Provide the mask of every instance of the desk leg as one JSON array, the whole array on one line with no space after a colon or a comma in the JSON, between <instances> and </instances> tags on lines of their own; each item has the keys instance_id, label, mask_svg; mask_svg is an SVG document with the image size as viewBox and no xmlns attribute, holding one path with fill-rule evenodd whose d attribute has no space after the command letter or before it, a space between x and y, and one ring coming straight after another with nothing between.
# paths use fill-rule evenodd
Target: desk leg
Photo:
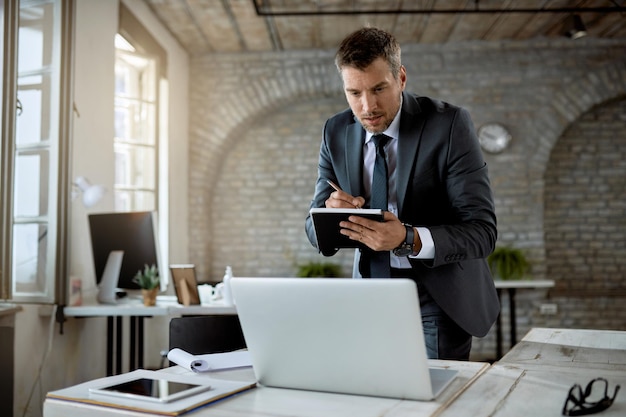
<instances>
[{"instance_id":1,"label":"desk leg","mask_svg":"<svg viewBox=\"0 0 626 417\"><path fill-rule=\"evenodd\" d=\"M113 342L114 322L114 318L111 316L107 316L107 335L106 358L106 376L113 376L113 348L114 340Z\"/></svg>"},{"instance_id":2,"label":"desk leg","mask_svg":"<svg viewBox=\"0 0 626 417\"><path fill-rule=\"evenodd\" d=\"M510 308L510 336L511 348L517 343L516 336L516 307L515 302L516 288L510 288L508 289Z\"/></svg>"},{"instance_id":3,"label":"desk leg","mask_svg":"<svg viewBox=\"0 0 626 417\"><path fill-rule=\"evenodd\" d=\"M137 353L136 349L137 335L137 328L136 323L138 317L132 316L128 319L130 319L130 328L129 337L130 335L129 346L130 349L129 354L129 371L132 371L138 368L136 366Z\"/></svg>"},{"instance_id":4,"label":"desk leg","mask_svg":"<svg viewBox=\"0 0 626 417\"><path fill-rule=\"evenodd\" d=\"M501 317L502 308L501 293L501 289L496 289L500 304L500 311L498 314L496 322L496 360L499 360L502 356L502 340Z\"/></svg>"},{"instance_id":5,"label":"desk leg","mask_svg":"<svg viewBox=\"0 0 626 417\"><path fill-rule=\"evenodd\" d=\"M142 369L144 366L143 358L144 360L144 317L137 317L138 323L138 355L137 359L138 367Z\"/></svg>"},{"instance_id":6,"label":"desk leg","mask_svg":"<svg viewBox=\"0 0 626 417\"><path fill-rule=\"evenodd\" d=\"M123 322L122 324L123 317L119 316L115 318L116 322L116 330L115 328L116 336L116 358L115 375L122 374L122 357L123 359L122 350L122 344Z\"/></svg>"},{"instance_id":7,"label":"desk leg","mask_svg":"<svg viewBox=\"0 0 626 417\"><path fill-rule=\"evenodd\" d=\"M129 369L130 371L143 368L144 335L144 317L140 316L132 316L130 319L130 341L129 364Z\"/></svg>"}]
</instances>

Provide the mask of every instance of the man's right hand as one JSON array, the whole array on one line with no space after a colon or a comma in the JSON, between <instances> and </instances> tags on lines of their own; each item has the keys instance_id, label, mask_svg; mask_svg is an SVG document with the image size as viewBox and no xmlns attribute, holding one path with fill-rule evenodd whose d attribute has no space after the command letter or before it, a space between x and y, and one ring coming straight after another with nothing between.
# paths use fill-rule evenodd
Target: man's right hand
<instances>
[{"instance_id":1,"label":"man's right hand","mask_svg":"<svg viewBox=\"0 0 626 417\"><path fill-rule=\"evenodd\" d=\"M329 198L325 202L325 208L362 208L366 200L362 197L355 197L343 191L335 191L330 194Z\"/></svg>"}]
</instances>

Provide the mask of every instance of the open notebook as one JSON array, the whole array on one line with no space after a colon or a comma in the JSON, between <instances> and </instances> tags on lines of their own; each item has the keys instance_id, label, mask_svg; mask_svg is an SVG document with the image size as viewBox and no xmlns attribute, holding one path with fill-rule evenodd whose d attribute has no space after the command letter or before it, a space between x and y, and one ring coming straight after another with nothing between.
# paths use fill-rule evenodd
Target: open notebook
<instances>
[{"instance_id":1,"label":"open notebook","mask_svg":"<svg viewBox=\"0 0 626 417\"><path fill-rule=\"evenodd\" d=\"M231 280L232 289L246 343L250 353L256 378L260 384L268 386L419 400L433 400L455 377L456 371L428 367L416 286L413 281L405 279L369 279L365 280L328 278L246 278L236 277Z\"/></svg>"}]
</instances>

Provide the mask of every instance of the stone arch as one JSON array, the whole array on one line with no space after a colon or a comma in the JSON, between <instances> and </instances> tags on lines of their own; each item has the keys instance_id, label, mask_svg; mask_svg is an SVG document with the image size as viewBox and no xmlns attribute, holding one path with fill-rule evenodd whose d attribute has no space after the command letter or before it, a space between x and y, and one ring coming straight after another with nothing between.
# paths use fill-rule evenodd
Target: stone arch
<instances>
[{"instance_id":1,"label":"stone arch","mask_svg":"<svg viewBox=\"0 0 626 417\"><path fill-rule=\"evenodd\" d=\"M201 111L202 106L194 106L194 101L203 101L202 97L191 96L191 119L197 121L190 124L197 128L190 132L189 230L189 253L191 261L196 265L199 276L207 276L212 254L210 238L213 232L210 221L210 212L216 204L214 200L216 184L221 175L223 164L234 144L260 120L265 118L277 109L299 102L331 97L337 98L341 97L341 81L334 67L328 64L327 56L321 56L310 60L305 64L294 66L280 65L272 77L259 78L243 87L236 96L225 102L221 103L214 113L207 116L193 111Z\"/></svg>"},{"instance_id":2,"label":"stone arch","mask_svg":"<svg viewBox=\"0 0 626 417\"><path fill-rule=\"evenodd\" d=\"M533 265L533 276L538 279L544 278L546 273L545 264L546 257L544 220L545 216L544 196L545 184L545 172L550 160L552 150L559 139L571 124L593 108L597 106L626 94L626 62L616 62L580 77L574 82L564 85L557 91L546 91L544 99L547 103L545 109L536 113L536 119L532 126L533 130L528 132L528 136L535 138L534 143L528 143L527 168L529 194L527 199L532 215L537 221L528 225L528 229L524 230L524 234L529 237L528 241L521 242L529 252Z\"/></svg>"},{"instance_id":3,"label":"stone arch","mask_svg":"<svg viewBox=\"0 0 626 417\"><path fill-rule=\"evenodd\" d=\"M596 72L589 72L575 82L570 83L554 94L550 110L542 113L542 120L537 123L546 128L544 132L539 132L538 138L539 142L538 147L531 160L531 167L536 169L530 170L542 178L550 158L550 152L568 126L594 107L600 104L622 96L626 95L626 61L622 61L603 68Z\"/></svg>"}]
</instances>

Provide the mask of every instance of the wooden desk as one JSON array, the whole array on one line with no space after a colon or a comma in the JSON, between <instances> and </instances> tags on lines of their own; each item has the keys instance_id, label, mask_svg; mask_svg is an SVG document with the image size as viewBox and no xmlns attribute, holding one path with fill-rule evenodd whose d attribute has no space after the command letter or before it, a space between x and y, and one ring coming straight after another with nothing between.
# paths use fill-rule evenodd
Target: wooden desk
<instances>
[{"instance_id":1,"label":"wooden desk","mask_svg":"<svg viewBox=\"0 0 626 417\"><path fill-rule=\"evenodd\" d=\"M515 301L516 291L519 289L548 289L554 287L554 280L494 280L494 282L498 296L501 302L502 291L506 290L508 293L510 308L509 307L510 339L510 346L513 347L517 342L516 304ZM496 327L496 359L501 359L503 352L502 342L501 317L501 313L497 316Z\"/></svg>"},{"instance_id":2,"label":"wooden desk","mask_svg":"<svg viewBox=\"0 0 626 417\"><path fill-rule=\"evenodd\" d=\"M623 417L626 413L626 396L622 390L626 385L626 372L619 370L604 370L600 372L595 369L546 365L527 368L523 366L497 362L440 415L443 417L474 416L508 417L513 416L562 416L561 412L570 387L577 383L585 387L590 380L597 377L605 377L609 383L609 394L612 395L615 385L619 384L622 388L612 406L598 415L602 417Z\"/></svg>"},{"instance_id":3,"label":"wooden desk","mask_svg":"<svg viewBox=\"0 0 626 417\"><path fill-rule=\"evenodd\" d=\"M626 396L623 391L626 386L626 332L597 330L557 329L534 328L509 352L484 374L449 407L440 416L456 416L460 415L505 417L512 416L560 416L567 395L571 386L577 383L584 388L590 380L599 377L606 378L609 383L609 395L612 395L615 385L621 385L622 389L618 394L612 406L598 415L604 417L626 415Z\"/></svg>"},{"instance_id":4,"label":"wooden desk","mask_svg":"<svg viewBox=\"0 0 626 417\"><path fill-rule=\"evenodd\" d=\"M87 297L83 305L79 306L65 307L63 312L64 316L81 318L94 317L107 317L107 363L106 368L107 376L122 373L122 357L123 317L129 317L130 323L129 334L129 370L143 368L144 334L144 321L145 317L164 316L180 317L186 315L236 315L236 308L232 306L226 306L220 302L195 306L184 306L178 303L175 296L158 296L157 305L148 307L144 306L141 299L135 298L121 299L117 305L98 304L93 297Z\"/></svg>"},{"instance_id":5,"label":"wooden desk","mask_svg":"<svg viewBox=\"0 0 626 417\"><path fill-rule=\"evenodd\" d=\"M435 416L455 401L457 397L490 367L485 363L430 360L431 366L445 367L458 370L459 374L449 387L434 401L414 401L384 398L316 392L310 391L270 388L261 386L195 411L189 415L195 417L228 416L233 417L309 417L318 416L331 417L354 416L364 417L421 416ZM132 416L149 416L153 414L130 412L54 399L45 399L43 417L100 417L121 415ZM207 375L232 380L254 381L254 375L251 368L207 374L195 374L191 376L200 378ZM175 365L160 372L183 373L192 373Z\"/></svg>"},{"instance_id":6,"label":"wooden desk","mask_svg":"<svg viewBox=\"0 0 626 417\"><path fill-rule=\"evenodd\" d=\"M543 366L547 365L571 368L585 368L601 371L606 369L626 371L626 332L622 331L602 330L532 328L518 344L501 359L499 363L504 363L520 365L527 369L534 366Z\"/></svg>"}]
</instances>

